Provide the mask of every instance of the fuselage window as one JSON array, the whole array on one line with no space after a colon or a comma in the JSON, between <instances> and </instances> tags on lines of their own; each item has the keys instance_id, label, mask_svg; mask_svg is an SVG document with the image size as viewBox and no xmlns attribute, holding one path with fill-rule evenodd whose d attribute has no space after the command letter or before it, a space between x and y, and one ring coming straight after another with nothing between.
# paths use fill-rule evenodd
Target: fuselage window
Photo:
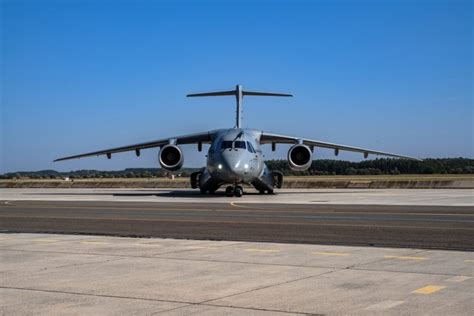
<instances>
[{"instance_id":1,"label":"fuselage window","mask_svg":"<svg viewBox=\"0 0 474 316\"><path fill-rule=\"evenodd\" d=\"M221 144L221 150L228 149L233 149L231 148L240 149L246 149L246 146L244 141L234 141L236 142L230 141L222 141Z\"/></svg>"},{"instance_id":2,"label":"fuselage window","mask_svg":"<svg viewBox=\"0 0 474 316\"><path fill-rule=\"evenodd\" d=\"M232 148L232 141L222 141L221 145L221 149L228 149Z\"/></svg>"},{"instance_id":3,"label":"fuselage window","mask_svg":"<svg viewBox=\"0 0 474 316\"><path fill-rule=\"evenodd\" d=\"M235 141L234 144L234 148L245 149L246 149L246 146L244 141Z\"/></svg>"},{"instance_id":4,"label":"fuselage window","mask_svg":"<svg viewBox=\"0 0 474 316\"><path fill-rule=\"evenodd\" d=\"M247 141L247 148L249 152L254 153L255 153L255 149L254 149L252 144L251 143Z\"/></svg>"}]
</instances>

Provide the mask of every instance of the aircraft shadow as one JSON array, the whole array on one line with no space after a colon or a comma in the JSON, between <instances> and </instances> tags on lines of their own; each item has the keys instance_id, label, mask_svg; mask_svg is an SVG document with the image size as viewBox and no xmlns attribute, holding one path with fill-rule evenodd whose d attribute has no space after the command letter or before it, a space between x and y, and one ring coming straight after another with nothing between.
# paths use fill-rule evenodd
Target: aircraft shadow
<instances>
[{"instance_id":1,"label":"aircraft shadow","mask_svg":"<svg viewBox=\"0 0 474 316\"><path fill-rule=\"evenodd\" d=\"M202 194L197 190L171 190L173 191L165 190L137 190L133 192L115 192L110 192L68 192L46 193L25 193L24 195L42 196L46 195L55 196L106 196L129 197L142 197L147 196L168 197L191 198L214 198L225 197L225 191L218 191L213 194ZM289 195L308 194L308 191L302 191L280 192L276 191L274 195ZM311 194L336 194L357 193L357 191L352 192L350 191L328 191L324 192L311 192ZM251 189L249 190L244 190L244 195L251 196L257 196L262 195L256 191ZM268 195L265 194L261 196Z\"/></svg>"}]
</instances>

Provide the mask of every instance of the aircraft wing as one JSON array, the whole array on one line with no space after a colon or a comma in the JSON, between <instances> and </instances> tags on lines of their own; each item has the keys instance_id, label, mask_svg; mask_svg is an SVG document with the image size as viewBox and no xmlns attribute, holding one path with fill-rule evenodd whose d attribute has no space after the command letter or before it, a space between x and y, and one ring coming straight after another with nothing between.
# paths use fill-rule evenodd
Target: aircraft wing
<instances>
[{"instance_id":1,"label":"aircraft wing","mask_svg":"<svg viewBox=\"0 0 474 316\"><path fill-rule=\"evenodd\" d=\"M212 139L214 132L212 131L208 131L206 132L198 133L175 137L166 138L142 143L112 148L81 154L59 158L54 160L55 162L60 161L79 158L94 156L107 155L109 158L111 154L135 150L139 156L139 150L144 149L163 146L170 143L175 143L178 145L182 144L205 143L210 143Z\"/></svg>"},{"instance_id":2,"label":"aircraft wing","mask_svg":"<svg viewBox=\"0 0 474 316\"><path fill-rule=\"evenodd\" d=\"M387 152L379 151L374 150L331 143L315 140L306 139L302 138L275 134L263 132L262 133L260 141L261 144L276 143L295 144L301 142L306 145L311 146L325 148L334 149L336 154L341 150L345 151L358 152L363 153L365 158L370 154L392 157L415 160L420 160L420 159L408 156L401 155Z\"/></svg>"}]
</instances>

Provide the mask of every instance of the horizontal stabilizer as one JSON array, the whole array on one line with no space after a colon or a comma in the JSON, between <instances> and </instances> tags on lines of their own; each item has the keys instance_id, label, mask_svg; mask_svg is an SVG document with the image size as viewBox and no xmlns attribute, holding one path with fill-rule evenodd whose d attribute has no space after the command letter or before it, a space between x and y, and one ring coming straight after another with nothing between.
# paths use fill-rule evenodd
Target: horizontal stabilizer
<instances>
[{"instance_id":1,"label":"horizontal stabilizer","mask_svg":"<svg viewBox=\"0 0 474 316\"><path fill-rule=\"evenodd\" d=\"M199 97L218 96L233 96L238 95L238 93L235 89L231 91L212 92L204 93L188 94L187 97ZM293 95L291 94L275 93L261 92L245 91L246 90L242 91L242 96L268 96L289 97L293 97Z\"/></svg>"},{"instance_id":2,"label":"horizontal stabilizer","mask_svg":"<svg viewBox=\"0 0 474 316\"><path fill-rule=\"evenodd\" d=\"M187 97L199 97L216 96L223 96L236 95L236 91L234 90L230 91L212 92L206 93L188 94Z\"/></svg>"},{"instance_id":3,"label":"horizontal stabilizer","mask_svg":"<svg viewBox=\"0 0 474 316\"><path fill-rule=\"evenodd\" d=\"M236 127L239 128L241 127L241 107L242 101L244 96L262 96L285 97L290 97L294 96L290 94L277 93L265 92L245 91L241 85L237 85L235 90L226 91L222 91L202 93L188 94L187 97L202 97L225 96L235 96L237 101L236 116Z\"/></svg>"},{"instance_id":4,"label":"horizontal stabilizer","mask_svg":"<svg viewBox=\"0 0 474 316\"><path fill-rule=\"evenodd\" d=\"M271 96L288 97L293 97L293 95L291 94L273 93L261 92L243 91L243 95L258 96Z\"/></svg>"},{"instance_id":5,"label":"horizontal stabilizer","mask_svg":"<svg viewBox=\"0 0 474 316\"><path fill-rule=\"evenodd\" d=\"M237 86L236 90L224 91L212 92L202 93L188 94L187 97L200 97L221 96L235 96L239 97L239 95L243 97L244 96L266 96L287 97L293 97L293 95L291 94L276 93L266 92L261 92L247 91L243 90L241 86Z\"/></svg>"}]
</instances>

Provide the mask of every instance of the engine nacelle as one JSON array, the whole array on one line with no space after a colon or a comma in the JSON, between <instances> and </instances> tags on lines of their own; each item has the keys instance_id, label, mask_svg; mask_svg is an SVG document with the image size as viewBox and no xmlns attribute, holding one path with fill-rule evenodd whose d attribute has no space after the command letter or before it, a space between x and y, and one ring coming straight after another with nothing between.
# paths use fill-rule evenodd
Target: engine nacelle
<instances>
[{"instance_id":1,"label":"engine nacelle","mask_svg":"<svg viewBox=\"0 0 474 316\"><path fill-rule=\"evenodd\" d=\"M174 171L178 170L182 167L184 160L183 154L181 149L176 145L169 144L162 147L160 151L158 156L161 167L169 171Z\"/></svg>"},{"instance_id":2,"label":"engine nacelle","mask_svg":"<svg viewBox=\"0 0 474 316\"><path fill-rule=\"evenodd\" d=\"M289 149L288 154L288 162L291 169L297 171L305 171L311 166L312 162L312 153L311 149L307 146L302 144L296 144Z\"/></svg>"}]
</instances>

